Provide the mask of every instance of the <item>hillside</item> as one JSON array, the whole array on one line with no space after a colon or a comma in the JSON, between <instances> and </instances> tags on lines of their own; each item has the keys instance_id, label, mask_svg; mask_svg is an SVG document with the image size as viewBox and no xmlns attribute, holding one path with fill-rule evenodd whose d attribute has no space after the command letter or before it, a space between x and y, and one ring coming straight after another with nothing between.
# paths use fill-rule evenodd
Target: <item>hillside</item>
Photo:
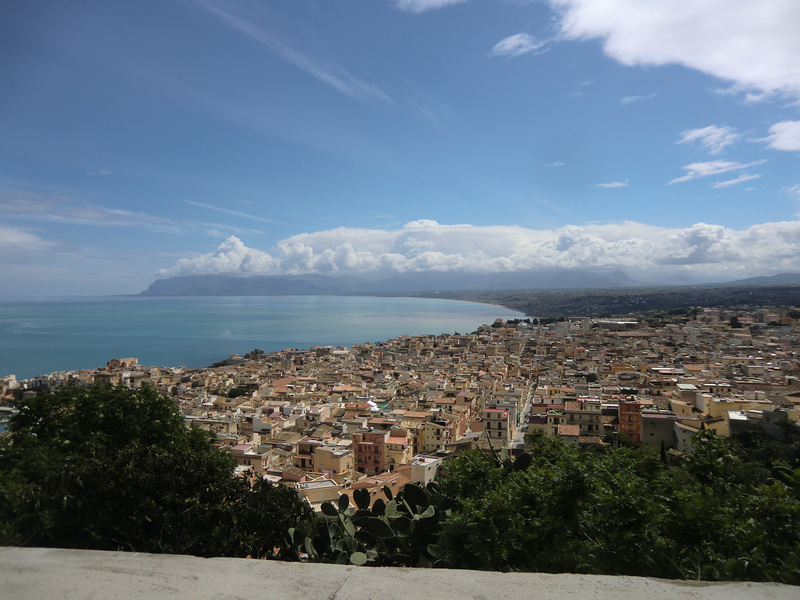
<instances>
[{"instance_id":1,"label":"hillside","mask_svg":"<svg viewBox=\"0 0 800 600\"><path fill-rule=\"evenodd\" d=\"M499 305L522 312L531 317L602 316L656 310L669 310L702 306L730 307L735 306L800 306L800 285L730 285L586 290L548 290L544 291L500 290L485 292L442 292L434 294L419 294L425 296L479 302Z\"/></svg>"},{"instance_id":2,"label":"hillside","mask_svg":"<svg viewBox=\"0 0 800 600\"><path fill-rule=\"evenodd\" d=\"M452 290L485 291L499 289L523 289L527 290L561 288L623 288L641 284L631 279L621 271L554 270L480 274L453 272L419 272L399 274L385 278L335 277L315 274L284 276L256 276L244 277L229 275L199 275L158 279L140 294L147 296L234 296L269 295L350 295L367 294L374 295L387 294L414 295L418 293Z\"/></svg>"}]
</instances>

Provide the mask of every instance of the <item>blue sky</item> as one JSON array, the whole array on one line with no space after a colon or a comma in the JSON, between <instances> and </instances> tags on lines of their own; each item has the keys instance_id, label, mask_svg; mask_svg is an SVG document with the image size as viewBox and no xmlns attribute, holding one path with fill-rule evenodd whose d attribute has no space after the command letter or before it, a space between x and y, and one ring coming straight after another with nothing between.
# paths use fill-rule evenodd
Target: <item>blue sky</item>
<instances>
[{"instance_id":1,"label":"blue sky","mask_svg":"<svg viewBox=\"0 0 800 600\"><path fill-rule=\"evenodd\" d=\"M0 292L1 296L136 294L158 277L207 273L268 274L298 273L371 274L433 269L478 272L559 267L620 269L643 281L716 281L800 269L800 4L795 0L511 0L211 1L166 0L47 2L32 0L0 5Z\"/></svg>"}]
</instances>

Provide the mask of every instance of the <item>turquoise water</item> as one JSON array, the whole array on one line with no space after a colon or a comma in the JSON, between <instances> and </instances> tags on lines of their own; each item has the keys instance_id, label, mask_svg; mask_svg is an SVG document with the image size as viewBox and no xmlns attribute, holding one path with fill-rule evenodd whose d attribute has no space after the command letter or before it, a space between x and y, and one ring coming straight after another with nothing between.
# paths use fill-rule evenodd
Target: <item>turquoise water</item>
<instances>
[{"instance_id":1,"label":"turquoise water","mask_svg":"<svg viewBox=\"0 0 800 600\"><path fill-rule=\"evenodd\" d=\"M497 318L517 318L523 315L504 308L474 303L435 299L316 296L273 296L269 297L182 297L178 298L122 297L10 300L0 300L0 376L14 373L20 380L53 371L98 368L112 358L136 357L142 365L204 367L235 353L242 354L256 348L269 352L292 348L302 349L315 345L345 345L386 340L405 334L467 333Z\"/></svg>"}]
</instances>

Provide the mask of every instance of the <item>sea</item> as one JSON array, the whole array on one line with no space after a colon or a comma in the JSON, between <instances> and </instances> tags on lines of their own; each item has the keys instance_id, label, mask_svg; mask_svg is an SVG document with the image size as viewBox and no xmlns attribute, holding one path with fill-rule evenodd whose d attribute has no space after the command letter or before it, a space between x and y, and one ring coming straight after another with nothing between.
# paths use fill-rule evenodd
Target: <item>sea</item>
<instances>
[{"instance_id":1,"label":"sea","mask_svg":"<svg viewBox=\"0 0 800 600\"><path fill-rule=\"evenodd\" d=\"M0 299L0 377L12 374L20 380L58 371L100 368L113 358L136 357L140 365L206 367L233 354L244 354L254 349L270 352L319 346L351 346L359 343L384 341L403 335L468 333L497 319L523 318L523 314L498 306L451 300L423 298L327 296L166 297L121 296L17 299Z\"/></svg>"}]
</instances>

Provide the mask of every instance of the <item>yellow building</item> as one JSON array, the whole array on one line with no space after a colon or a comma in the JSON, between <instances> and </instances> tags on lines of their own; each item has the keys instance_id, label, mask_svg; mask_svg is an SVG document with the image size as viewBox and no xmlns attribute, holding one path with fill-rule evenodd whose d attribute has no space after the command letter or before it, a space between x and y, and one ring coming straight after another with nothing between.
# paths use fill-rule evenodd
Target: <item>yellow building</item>
<instances>
[{"instance_id":1,"label":"yellow building","mask_svg":"<svg viewBox=\"0 0 800 600\"><path fill-rule=\"evenodd\" d=\"M353 454L350 448L336 445L321 445L316 447L315 446L313 458L314 471L323 474L339 484L343 484L345 479L352 480L354 476L353 473Z\"/></svg>"},{"instance_id":2,"label":"yellow building","mask_svg":"<svg viewBox=\"0 0 800 600\"><path fill-rule=\"evenodd\" d=\"M409 464L413 456L413 446L411 442L411 436L407 432L401 435L390 435L386 440L386 470L393 471L397 466Z\"/></svg>"}]
</instances>

